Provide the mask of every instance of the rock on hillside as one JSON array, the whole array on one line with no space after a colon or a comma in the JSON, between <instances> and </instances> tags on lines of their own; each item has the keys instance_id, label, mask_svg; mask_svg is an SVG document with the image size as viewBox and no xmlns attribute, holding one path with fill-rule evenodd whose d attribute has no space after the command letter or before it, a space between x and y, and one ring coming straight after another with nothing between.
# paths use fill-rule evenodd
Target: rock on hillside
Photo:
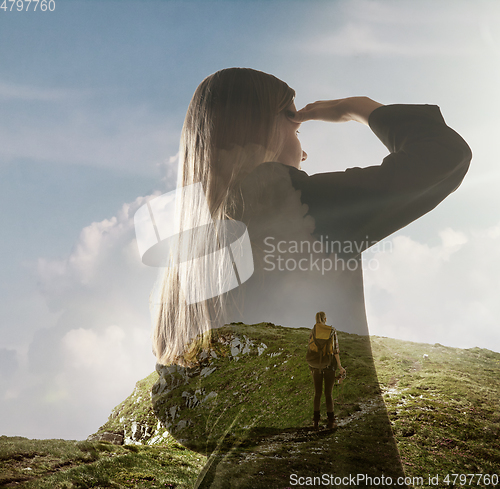
<instances>
[{"instance_id":1,"label":"rock on hillside","mask_svg":"<svg viewBox=\"0 0 500 489\"><path fill-rule=\"evenodd\" d=\"M156 417L153 411L151 400L151 390L158 378L158 374L154 372L147 377L139 381L136 385L132 394L112 410L107 422L95 433L88 437L88 441L108 441L115 444L126 444L151 445L162 444L168 439L169 433L167 430Z\"/></svg>"}]
</instances>

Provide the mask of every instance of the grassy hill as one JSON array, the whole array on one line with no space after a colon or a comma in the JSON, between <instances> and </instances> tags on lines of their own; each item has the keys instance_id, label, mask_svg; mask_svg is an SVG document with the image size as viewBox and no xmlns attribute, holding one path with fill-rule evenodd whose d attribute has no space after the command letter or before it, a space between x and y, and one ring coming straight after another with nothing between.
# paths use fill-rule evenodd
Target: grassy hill
<instances>
[{"instance_id":1,"label":"grassy hill","mask_svg":"<svg viewBox=\"0 0 500 489\"><path fill-rule=\"evenodd\" d=\"M500 474L500 354L477 348L467 350L374 337L369 338L339 332L342 362L349 373L345 383L334 390L336 415L341 426L336 432L311 430L312 383L303 359L309 330L283 328L267 324L248 326L240 324L216 330L207 351L199 357L201 363L195 368L163 367L138 383L133 393L115 409L97 434L114 433L123 437L126 445L115 445L98 440L79 442L0 438L0 484L19 487L75 488L80 487L193 487L203 467L206 481L214 477L231 480L237 476L254 482L253 487L276 487L276 480L283 480L282 488L290 486L290 472L306 475L355 471L372 475L405 473L409 487L429 487L428 478L440 474L439 487L454 487L442 481L446 474ZM455 487L492 487L491 481L474 479L455 480ZM399 466L394 461L396 444L401 456ZM159 423L153 408L168 430Z\"/></svg>"}]
</instances>

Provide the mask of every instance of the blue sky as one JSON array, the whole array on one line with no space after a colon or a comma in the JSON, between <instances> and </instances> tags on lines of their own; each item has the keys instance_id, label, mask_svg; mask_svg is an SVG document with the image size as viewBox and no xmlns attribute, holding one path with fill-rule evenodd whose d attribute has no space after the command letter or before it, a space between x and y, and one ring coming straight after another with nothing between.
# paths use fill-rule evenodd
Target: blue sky
<instances>
[{"instance_id":1,"label":"blue sky","mask_svg":"<svg viewBox=\"0 0 500 489\"><path fill-rule=\"evenodd\" d=\"M390 238L393 253L375 254L381 269L365 275L365 288L370 329L374 334L467 348L477 346L500 351L500 307L497 300L500 278L500 209L498 156L500 63L500 5L494 1L221 1L88 1L56 0L55 12L0 12L0 178L0 197L3 238L0 242L0 360L1 434L35 437L84 438L104 423L111 409L130 393L136 381L155 369L150 351L148 297L157 272L140 264L134 240L132 215L150 193L174 188L178 142L185 111L196 86L208 74L229 66L247 66L275 74L296 89L298 108L315 100L365 94L382 103L426 103L439 105L448 124L464 136L474 151L473 165L461 188L434 211ZM302 145L310 156L303 168L311 173L378 164L387 152L368 128L352 123L336 126L312 121L301 127Z\"/></svg>"}]
</instances>

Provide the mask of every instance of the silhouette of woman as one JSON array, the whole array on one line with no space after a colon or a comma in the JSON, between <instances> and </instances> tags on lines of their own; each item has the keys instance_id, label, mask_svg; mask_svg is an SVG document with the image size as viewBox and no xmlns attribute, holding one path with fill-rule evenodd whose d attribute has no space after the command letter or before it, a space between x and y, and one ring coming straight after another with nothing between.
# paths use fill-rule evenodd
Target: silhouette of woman
<instances>
[{"instance_id":1,"label":"silhouette of woman","mask_svg":"<svg viewBox=\"0 0 500 489\"><path fill-rule=\"evenodd\" d=\"M210 75L198 87L189 106L183 128L180 147L178 187L201 182L214 221L239 220L247 226L252 247L254 274L238 288L203 301L188 304L181 289L179 271L167 268L157 286L159 306L153 334L153 348L160 365L189 365L194 353L187 348L193 338L225 323L242 321L247 324L266 322L292 327L307 326L312 311L322 310L326 303L344 332L368 335L364 301L361 252L431 210L459 186L468 169L471 153L465 141L445 123L437 106L423 105L383 105L363 96L315 102L297 111L294 102L294 90L274 76L250 69L230 68ZM380 165L309 175L300 169L308 155L302 150L298 135L300 124L310 120L333 122L355 121L367 125L391 152ZM232 487L258 487L254 481L241 481L238 466L225 465L221 455L218 468L212 467L210 478L199 482L199 487L224 487L230 479ZM201 203L193 201L183 209L180 231L200 228ZM207 267L191 267L182 280L192 289L206 285ZM380 437L391 444L393 473L403 473L385 412ZM354 458L350 465L335 469L340 474L356 473L356 462ZM168 399L156 410L169 413ZM211 272L217 281L220 277L215 263ZM332 446L331 459L336 456Z\"/></svg>"}]
</instances>

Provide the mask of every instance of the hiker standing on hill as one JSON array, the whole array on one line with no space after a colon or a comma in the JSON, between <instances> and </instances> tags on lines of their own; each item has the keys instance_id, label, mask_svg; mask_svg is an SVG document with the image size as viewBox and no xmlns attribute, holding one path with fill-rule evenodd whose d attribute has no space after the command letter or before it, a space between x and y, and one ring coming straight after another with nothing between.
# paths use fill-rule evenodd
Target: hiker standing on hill
<instances>
[{"instance_id":1,"label":"hiker standing on hill","mask_svg":"<svg viewBox=\"0 0 500 489\"><path fill-rule=\"evenodd\" d=\"M306 359L309 365L313 379L315 392L314 397L314 429L318 431L320 416L320 407L322 392L324 383L324 389L328 421L327 426L328 429L335 429L337 426L335 419L332 392L336 376L336 368L339 367L341 378L346 374L345 370L341 365L339 354L339 348L336 330L331 326L326 325L326 316L325 312L318 312L316 315L316 323L311 332L309 340L309 344Z\"/></svg>"}]
</instances>

